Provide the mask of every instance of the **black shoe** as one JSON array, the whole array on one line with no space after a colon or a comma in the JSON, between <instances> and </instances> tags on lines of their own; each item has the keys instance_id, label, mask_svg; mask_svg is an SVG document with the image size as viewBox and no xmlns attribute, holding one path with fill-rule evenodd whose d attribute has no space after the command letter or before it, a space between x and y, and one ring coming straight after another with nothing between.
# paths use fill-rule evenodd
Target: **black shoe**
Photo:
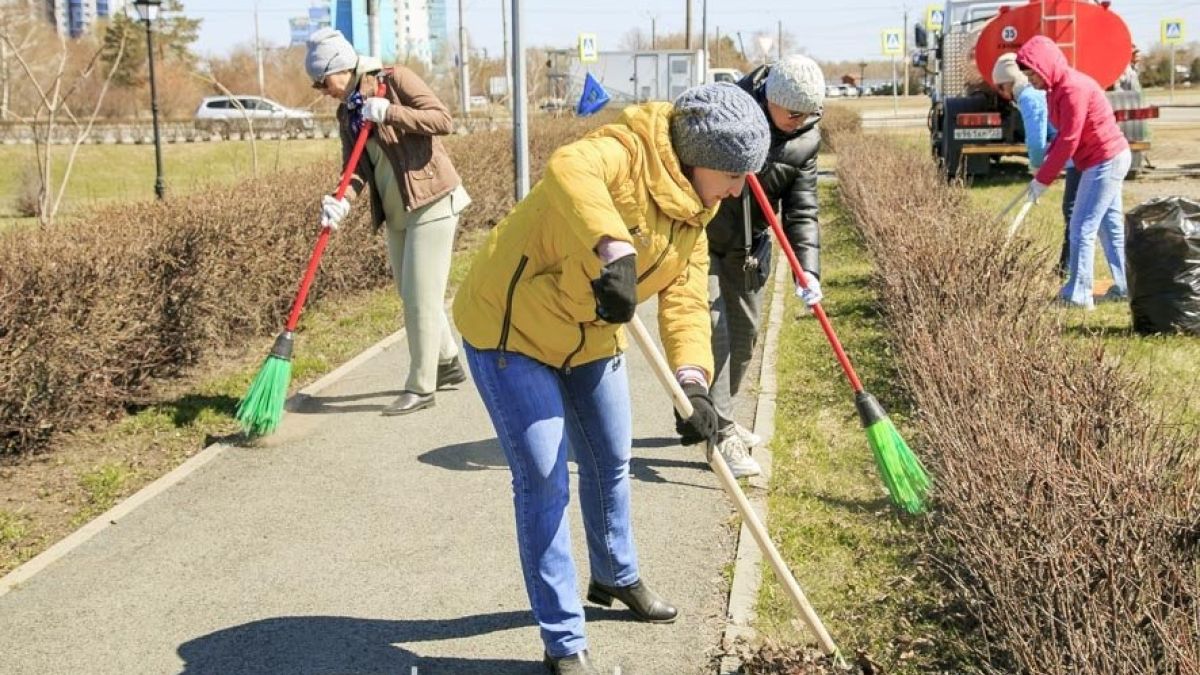
<instances>
[{"instance_id":1,"label":"black shoe","mask_svg":"<svg viewBox=\"0 0 1200 675\"><path fill-rule=\"evenodd\" d=\"M587 650L556 659L545 653L543 662L548 672L554 675L599 675L599 672L594 665Z\"/></svg>"},{"instance_id":2,"label":"black shoe","mask_svg":"<svg viewBox=\"0 0 1200 675\"><path fill-rule=\"evenodd\" d=\"M405 391L392 403L383 409L381 413L384 416L393 416L409 414L435 405L434 394L421 394Z\"/></svg>"},{"instance_id":3,"label":"black shoe","mask_svg":"<svg viewBox=\"0 0 1200 675\"><path fill-rule=\"evenodd\" d=\"M587 598L590 602L609 608L615 598L626 605L639 620L652 623L673 623L677 617L677 609L664 601L639 580L629 587L611 587L592 581L589 586Z\"/></svg>"},{"instance_id":4,"label":"black shoe","mask_svg":"<svg viewBox=\"0 0 1200 675\"><path fill-rule=\"evenodd\" d=\"M458 356L454 356L450 361L438 364L436 388L439 389L460 384L466 381L466 375L462 368L461 363Z\"/></svg>"}]
</instances>

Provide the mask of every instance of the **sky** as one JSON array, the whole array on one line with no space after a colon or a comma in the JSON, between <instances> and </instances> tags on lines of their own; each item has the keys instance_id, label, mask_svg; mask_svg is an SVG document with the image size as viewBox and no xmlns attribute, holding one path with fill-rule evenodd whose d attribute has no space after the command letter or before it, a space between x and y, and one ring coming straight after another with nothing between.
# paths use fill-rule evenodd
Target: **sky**
<instances>
[{"instance_id":1,"label":"sky","mask_svg":"<svg viewBox=\"0 0 1200 675\"><path fill-rule=\"evenodd\" d=\"M817 59L832 61L879 58L880 30L901 27L905 7L909 9L910 23L923 17L927 3L880 0L693 0L693 26L699 34L702 3L707 2L710 35L719 29L722 35L741 32L747 52L757 49L751 36L761 31L774 35L779 21L805 51ZM653 17L659 34L683 32L687 0L521 0L524 13L522 28L527 46L573 47L580 32L596 33L601 51L616 50L629 30L638 26L648 35ZM184 0L186 14L203 20L197 47L201 53L220 54L239 44L254 42L254 6L258 5L261 40L270 45L285 46L289 40L288 18L305 14L310 3L303 0ZM1158 44L1160 19L1183 18L1188 41L1200 39L1200 0L1113 0L1112 6L1129 24L1135 42L1145 50ZM496 56L502 51L501 0L462 0L469 44ZM450 31L456 35L458 25L456 0L448 0Z\"/></svg>"}]
</instances>

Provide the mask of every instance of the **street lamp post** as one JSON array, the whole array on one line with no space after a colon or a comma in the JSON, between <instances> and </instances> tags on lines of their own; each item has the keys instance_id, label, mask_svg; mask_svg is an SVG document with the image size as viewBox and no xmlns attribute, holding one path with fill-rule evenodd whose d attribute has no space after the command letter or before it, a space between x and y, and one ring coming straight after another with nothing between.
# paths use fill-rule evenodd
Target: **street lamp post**
<instances>
[{"instance_id":1,"label":"street lamp post","mask_svg":"<svg viewBox=\"0 0 1200 675\"><path fill-rule=\"evenodd\" d=\"M161 0L136 0L134 4L140 18L146 26L148 54L154 140L155 145L156 171L155 194L158 199L163 199L165 192L159 123L158 116L158 107L154 64L153 25L159 14Z\"/></svg>"}]
</instances>

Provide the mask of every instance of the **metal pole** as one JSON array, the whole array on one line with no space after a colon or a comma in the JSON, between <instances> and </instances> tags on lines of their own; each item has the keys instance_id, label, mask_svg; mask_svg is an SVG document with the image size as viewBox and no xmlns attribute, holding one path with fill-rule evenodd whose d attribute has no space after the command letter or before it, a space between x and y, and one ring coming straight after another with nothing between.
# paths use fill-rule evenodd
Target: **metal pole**
<instances>
[{"instance_id":1,"label":"metal pole","mask_svg":"<svg viewBox=\"0 0 1200 675\"><path fill-rule=\"evenodd\" d=\"M510 49L510 36L508 24L508 13L509 9L504 0L500 0L502 20L503 44L505 67L505 74L507 106L511 116L513 109L513 80L512 55Z\"/></svg>"},{"instance_id":2,"label":"metal pole","mask_svg":"<svg viewBox=\"0 0 1200 675\"><path fill-rule=\"evenodd\" d=\"M898 116L898 97L897 74L897 67L896 58L893 54L892 59L892 70L893 78L892 82L893 100L893 110L894 116Z\"/></svg>"},{"instance_id":3,"label":"metal pole","mask_svg":"<svg viewBox=\"0 0 1200 675\"><path fill-rule=\"evenodd\" d=\"M780 19L777 23L777 60L782 60L783 56L783 35L782 22Z\"/></svg>"},{"instance_id":4,"label":"metal pole","mask_svg":"<svg viewBox=\"0 0 1200 675\"><path fill-rule=\"evenodd\" d=\"M684 48L690 50L692 46L692 30L693 26L692 9L692 0L685 0L686 10L685 43Z\"/></svg>"},{"instance_id":5,"label":"metal pole","mask_svg":"<svg viewBox=\"0 0 1200 675\"><path fill-rule=\"evenodd\" d=\"M707 76L709 65L709 51L707 21L708 17L707 12L707 0L701 0L701 45L702 53L700 78L701 82L707 82Z\"/></svg>"},{"instance_id":6,"label":"metal pole","mask_svg":"<svg viewBox=\"0 0 1200 675\"><path fill-rule=\"evenodd\" d=\"M721 36L719 26L715 26L715 42L714 57L713 61L714 67L720 67Z\"/></svg>"},{"instance_id":7,"label":"metal pole","mask_svg":"<svg viewBox=\"0 0 1200 675\"><path fill-rule=\"evenodd\" d=\"M376 58L381 58L381 41L378 6L378 0L367 0L366 7L368 22L369 47L370 55Z\"/></svg>"},{"instance_id":8,"label":"metal pole","mask_svg":"<svg viewBox=\"0 0 1200 675\"><path fill-rule=\"evenodd\" d=\"M651 17L651 49L654 50L657 48L656 43L656 17Z\"/></svg>"},{"instance_id":9,"label":"metal pole","mask_svg":"<svg viewBox=\"0 0 1200 675\"><path fill-rule=\"evenodd\" d=\"M1173 43L1170 47L1170 84L1169 103L1173 104L1175 85L1176 70L1175 57L1176 48Z\"/></svg>"},{"instance_id":10,"label":"metal pole","mask_svg":"<svg viewBox=\"0 0 1200 675\"><path fill-rule=\"evenodd\" d=\"M468 113L470 109L469 101L470 87L465 25L463 15L463 0L458 0L459 46L460 109L463 115Z\"/></svg>"},{"instance_id":11,"label":"metal pole","mask_svg":"<svg viewBox=\"0 0 1200 675\"><path fill-rule=\"evenodd\" d=\"M909 84L908 69L907 65L908 61L907 43L908 23L908 9L906 5L904 8L902 28L902 57L905 61L904 76L903 82L904 96L909 96Z\"/></svg>"},{"instance_id":12,"label":"metal pole","mask_svg":"<svg viewBox=\"0 0 1200 675\"><path fill-rule=\"evenodd\" d=\"M147 20L146 25L149 66L149 75L151 94L153 130L155 147L156 167L155 193L158 200L163 200L165 193L159 122L158 114L159 114L156 89L156 82L154 64L154 54L152 22Z\"/></svg>"},{"instance_id":13,"label":"metal pole","mask_svg":"<svg viewBox=\"0 0 1200 675\"><path fill-rule=\"evenodd\" d=\"M513 52L514 76L513 115L514 184L516 201L520 201L530 191L530 173L528 153L528 125L527 104L526 59L521 32L522 15L521 0L511 0L512 8Z\"/></svg>"},{"instance_id":14,"label":"metal pole","mask_svg":"<svg viewBox=\"0 0 1200 675\"><path fill-rule=\"evenodd\" d=\"M257 65L257 72L259 95L265 97L265 83L259 25L259 2L256 0L254 8L255 38L255 49Z\"/></svg>"}]
</instances>

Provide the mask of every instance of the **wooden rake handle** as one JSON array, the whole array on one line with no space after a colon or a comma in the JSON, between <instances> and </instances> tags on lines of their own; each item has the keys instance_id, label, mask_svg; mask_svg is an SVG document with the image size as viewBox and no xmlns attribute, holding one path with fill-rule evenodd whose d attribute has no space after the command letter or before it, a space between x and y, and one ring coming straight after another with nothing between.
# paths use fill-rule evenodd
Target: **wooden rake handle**
<instances>
[{"instance_id":1,"label":"wooden rake handle","mask_svg":"<svg viewBox=\"0 0 1200 675\"><path fill-rule=\"evenodd\" d=\"M997 214L995 221L998 224L1004 221L1005 218L1020 201L1028 196L1028 187L1026 187L1011 200L1004 209Z\"/></svg>"},{"instance_id":2,"label":"wooden rake handle","mask_svg":"<svg viewBox=\"0 0 1200 675\"><path fill-rule=\"evenodd\" d=\"M768 560L777 577L784 586L796 607L826 654L836 655L839 651L789 569L775 547L765 528L723 459L710 447L707 454L709 464L718 477L723 487L732 499L762 553ZM628 325L635 341L651 365L655 375L670 395L679 414L686 420L693 414L693 407L639 317L635 315Z\"/></svg>"},{"instance_id":3,"label":"wooden rake handle","mask_svg":"<svg viewBox=\"0 0 1200 675\"><path fill-rule=\"evenodd\" d=\"M1006 235L1006 242L1011 239L1019 229L1025 218L1035 202L1031 200L1025 202L1010 225Z\"/></svg>"}]
</instances>

